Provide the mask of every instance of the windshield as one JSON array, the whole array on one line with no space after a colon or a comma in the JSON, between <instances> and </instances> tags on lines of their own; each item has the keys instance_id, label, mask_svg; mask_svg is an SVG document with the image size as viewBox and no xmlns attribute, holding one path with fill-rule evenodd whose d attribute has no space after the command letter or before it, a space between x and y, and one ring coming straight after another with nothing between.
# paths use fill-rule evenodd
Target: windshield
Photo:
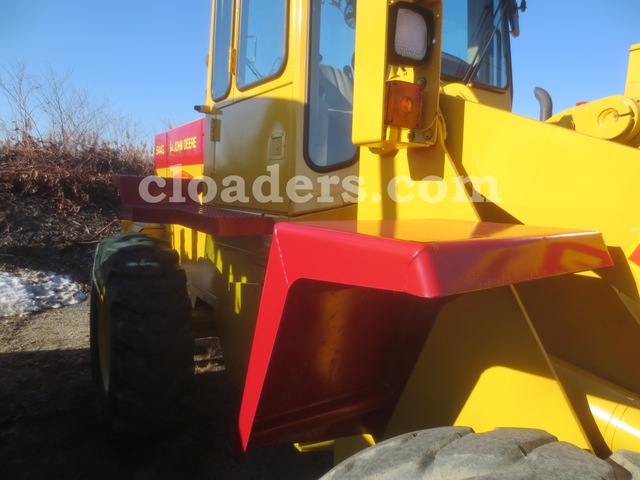
<instances>
[{"instance_id":1,"label":"windshield","mask_svg":"<svg viewBox=\"0 0 640 480\"><path fill-rule=\"evenodd\" d=\"M503 2L496 0L451 0L443 3L442 75L447 79L468 84L482 85L494 88L504 89L508 87L510 77L508 57L509 36L507 19L503 12Z\"/></svg>"}]
</instances>

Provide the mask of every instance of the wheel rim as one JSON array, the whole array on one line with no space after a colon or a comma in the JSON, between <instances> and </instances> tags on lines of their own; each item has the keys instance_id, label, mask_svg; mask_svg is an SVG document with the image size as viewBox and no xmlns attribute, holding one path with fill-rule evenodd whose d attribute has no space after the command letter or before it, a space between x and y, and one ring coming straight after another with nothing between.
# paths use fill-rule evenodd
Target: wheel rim
<instances>
[{"instance_id":1,"label":"wheel rim","mask_svg":"<svg viewBox=\"0 0 640 480\"><path fill-rule=\"evenodd\" d=\"M104 301L104 294L101 292L97 315L99 360L100 364L101 377L103 386L105 392L109 392L111 361L111 325L109 312L106 304Z\"/></svg>"}]
</instances>

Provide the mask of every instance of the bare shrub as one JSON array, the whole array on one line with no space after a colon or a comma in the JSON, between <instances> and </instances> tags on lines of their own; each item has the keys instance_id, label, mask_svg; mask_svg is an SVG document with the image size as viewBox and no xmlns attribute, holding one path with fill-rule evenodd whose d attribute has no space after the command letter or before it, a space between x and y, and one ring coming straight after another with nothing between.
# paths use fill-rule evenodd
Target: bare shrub
<instances>
[{"instance_id":1,"label":"bare shrub","mask_svg":"<svg viewBox=\"0 0 640 480\"><path fill-rule=\"evenodd\" d=\"M149 147L143 140L139 125L126 116L114 112L110 109L108 101L96 102L86 90L75 87L71 82L71 72L59 74L50 66L46 67L43 75L38 77L29 73L24 63L15 60L8 63L0 73L0 93L6 98L10 111L6 118L0 118L0 138L5 144L26 146L44 146L55 145L57 149L65 153L76 152L108 145L114 148L123 149L123 153L129 154L147 151Z\"/></svg>"},{"instance_id":2,"label":"bare shrub","mask_svg":"<svg viewBox=\"0 0 640 480\"><path fill-rule=\"evenodd\" d=\"M0 75L0 91L6 97L10 113L8 118L0 118L0 135L6 143L12 144L21 143L25 144L33 138L42 136L37 130L38 118L36 97L40 86L36 78L31 75L26 71L26 67L23 63L13 62L5 68L4 75Z\"/></svg>"},{"instance_id":3,"label":"bare shrub","mask_svg":"<svg viewBox=\"0 0 640 480\"><path fill-rule=\"evenodd\" d=\"M0 74L0 94L4 94L10 111L6 118L0 118L0 192L17 197L38 197L54 203L60 209L75 211L89 207L115 208L117 201L117 191L110 178L117 173L150 174L152 170L149 148L141 138L138 126L128 118L110 111L107 102L96 103L86 91L75 87L70 81L70 73L59 75L49 66L41 78L31 75L23 63L13 60Z\"/></svg>"}]
</instances>

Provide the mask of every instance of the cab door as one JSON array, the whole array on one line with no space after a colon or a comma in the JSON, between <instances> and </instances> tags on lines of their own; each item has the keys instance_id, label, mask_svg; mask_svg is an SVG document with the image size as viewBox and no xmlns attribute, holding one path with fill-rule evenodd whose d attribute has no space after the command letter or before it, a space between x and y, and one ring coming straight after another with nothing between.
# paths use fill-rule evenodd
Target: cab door
<instances>
[{"instance_id":1,"label":"cab door","mask_svg":"<svg viewBox=\"0 0 640 480\"><path fill-rule=\"evenodd\" d=\"M293 155L288 140L294 136L293 118L296 102L293 86L294 69L290 60L292 50L290 40L291 20L289 0L215 0L212 40L212 77L209 95L219 113L214 115L215 149L213 165L209 165L206 173L215 180L219 192L213 202L241 209L275 213L286 212L287 204L284 193L290 161Z\"/></svg>"}]
</instances>

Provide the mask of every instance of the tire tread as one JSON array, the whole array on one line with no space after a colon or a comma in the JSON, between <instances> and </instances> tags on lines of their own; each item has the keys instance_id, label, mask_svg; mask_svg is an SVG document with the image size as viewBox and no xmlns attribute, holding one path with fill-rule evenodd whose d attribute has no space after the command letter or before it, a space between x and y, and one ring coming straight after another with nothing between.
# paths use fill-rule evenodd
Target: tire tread
<instances>
[{"instance_id":1,"label":"tire tread","mask_svg":"<svg viewBox=\"0 0 640 480\"><path fill-rule=\"evenodd\" d=\"M191 305L186 287L186 274L180 267L178 254L167 242L140 234L127 234L105 240L96 256L99 277L103 282L104 299L98 295L99 287L94 285L95 302L104 301L108 308L111 325L111 367L109 391L104 391L99 364L93 366L94 388L99 419L115 437L130 439L142 438L161 433L179 424L191 398L194 372L194 339L191 327ZM95 308L92 317L92 353L92 364L99 361L96 321Z\"/></svg>"},{"instance_id":2,"label":"tire tread","mask_svg":"<svg viewBox=\"0 0 640 480\"><path fill-rule=\"evenodd\" d=\"M541 430L520 428L503 428L484 433L474 433L471 429L463 427L441 427L401 435L368 448L345 460L325 475L322 480L396 479L463 480L565 479L572 480L639 480L638 469L640 465L640 454L633 452L616 453L607 462L571 444L559 441L553 436Z\"/></svg>"}]
</instances>

